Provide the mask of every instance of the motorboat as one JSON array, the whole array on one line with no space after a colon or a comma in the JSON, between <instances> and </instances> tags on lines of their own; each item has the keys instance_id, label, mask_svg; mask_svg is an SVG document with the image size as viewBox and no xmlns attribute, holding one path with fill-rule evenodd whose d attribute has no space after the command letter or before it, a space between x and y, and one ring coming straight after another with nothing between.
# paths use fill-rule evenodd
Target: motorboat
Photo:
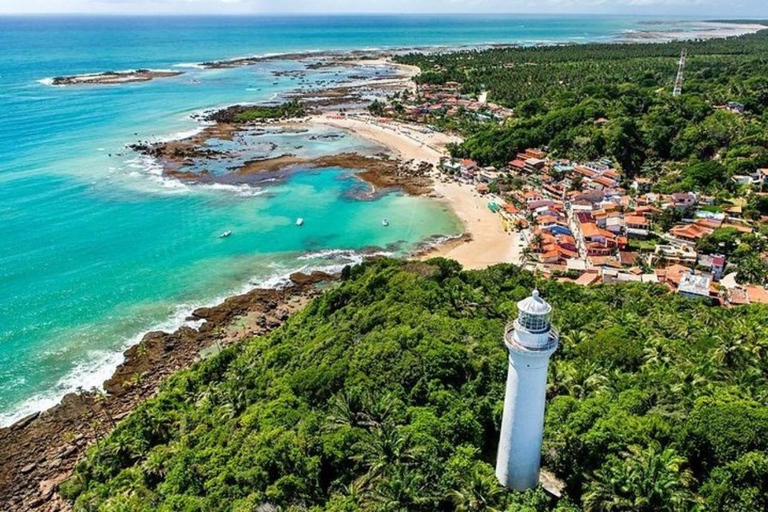
<instances>
[{"instance_id":1,"label":"motorboat","mask_svg":"<svg viewBox=\"0 0 768 512\"><path fill-rule=\"evenodd\" d=\"M227 238L231 236L232 235L232 231L228 230L220 234L219 238Z\"/></svg>"},{"instance_id":2,"label":"motorboat","mask_svg":"<svg viewBox=\"0 0 768 512\"><path fill-rule=\"evenodd\" d=\"M302 218L298 218L296 221L296 226L300 226L299 227L304 225L304 219Z\"/></svg>"}]
</instances>

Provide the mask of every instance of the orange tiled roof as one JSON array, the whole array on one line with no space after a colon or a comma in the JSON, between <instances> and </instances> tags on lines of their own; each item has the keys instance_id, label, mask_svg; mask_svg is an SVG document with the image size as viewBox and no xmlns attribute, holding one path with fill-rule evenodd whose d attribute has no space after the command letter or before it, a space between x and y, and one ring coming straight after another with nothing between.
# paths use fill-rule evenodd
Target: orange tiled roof
<instances>
[{"instance_id":1,"label":"orange tiled roof","mask_svg":"<svg viewBox=\"0 0 768 512\"><path fill-rule=\"evenodd\" d=\"M586 176L590 178L593 178L598 175L598 173L590 169L586 168L582 166L578 166L574 168L574 172L576 172L582 175Z\"/></svg>"},{"instance_id":2,"label":"orange tiled roof","mask_svg":"<svg viewBox=\"0 0 768 512\"><path fill-rule=\"evenodd\" d=\"M647 219L645 217L641 216L633 216L629 215L625 217L625 223L628 225L647 225L648 223Z\"/></svg>"},{"instance_id":3,"label":"orange tiled roof","mask_svg":"<svg viewBox=\"0 0 768 512\"><path fill-rule=\"evenodd\" d=\"M558 251L554 250L555 251L551 251L541 254L540 256L540 260L542 261L555 259L559 259L560 255Z\"/></svg>"},{"instance_id":4,"label":"orange tiled roof","mask_svg":"<svg viewBox=\"0 0 768 512\"><path fill-rule=\"evenodd\" d=\"M603 176L599 176L593 179L593 181L607 187L611 187L611 186L615 185L615 181Z\"/></svg>"},{"instance_id":5,"label":"orange tiled roof","mask_svg":"<svg viewBox=\"0 0 768 512\"><path fill-rule=\"evenodd\" d=\"M750 227L738 224L737 224L727 223L729 224L724 224L720 227L726 228L724 227L735 229L741 233L752 233L753 229Z\"/></svg>"},{"instance_id":6,"label":"orange tiled roof","mask_svg":"<svg viewBox=\"0 0 768 512\"><path fill-rule=\"evenodd\" d=\"M768 292L763 288L759 286L753 285L749 285L744 288L746 288L747 294L751 303L755 303L768 304Z\"/></svg>"},{"instance_id":7,"label":"orange tiled roof","mask_svg":"<svg viewBox=\"0 0 768 512\"><path fill-rule=\"evenodd\" d=\"M689 225L671 227L670 233L675 236L686 238L695 239L702 238L714 232L711 228L707 228L696 224L691 224Z\"/></svg>"},{"instance_id":8,"label":"orange tiled roof","mask_svg":"<svg viewBox=\"0 0 768 512\"><path fill-rule=\"evenodd\" d=\"M600 274L596 272L589 272L582 274L577 280L576 278L575 284L582 286L588 286L594 284L600 280Z\"/></svg>"},{"instance_id":9,"label":"orange tiled roof","mask_svg":"<svg viewBox=\"0 0 768 512\"><path fill-rule=\"evenodd\" d=\"M666 268L665 276L667 280L673 283L678 287L680 283L684 274L690 274L692 269L682 265L676 264L670 266Z\"/></svg>"},{"instance_id":10,"label":"orange tiled roof","mask_svg":"<svg viewBox=\"0 0 768 512\"><path fill-rule=\"evenodd\" d=\"M588 238L591 237L596 236L600 234L600 230L595 223L585 223L581 225L581 229L583 236Z\"/></svg>"},{"instance_id":11,"label":"orange tiled roof","mask_svg":"<svg viewBox=\"0 0 768 512\"><path fill-rule=\"evenodd\" d=\"M556 217L549 215L545 215L538 218L538 224L556 223L559 221Z\"/></svg>"},{"instance_id":12,"label":"orange tiled roof","mask_svg":"<svg viewBox=\"0 0 768 512\"><path fill-rule=\"evenodd\" d=\"M598 266L608 266L616 268L621 268L621 264L614 258L609 256L593 256L589 258L593 265Z\"/></svg>"},{"instance_id":13,"label":"orange tiled roof","mask_svg":"<svg viewBox=\"0 0 768 512\"><path fill-rule=\"evenodd\" d=\"M722 224L723 220L713 219L698 219L693 223L700 226L712 229L718 229Z\"/></svg>"},{"instance_id":14,"label":"orange tiled roof","mask_svg":"<svg viewBox=\"0 0 768 512\"><path fill-rule=\"evenodd\" d=\"M511 204L507 204L503 206L503 207L506 212L512 214L516 214L520 212L518 208Z\"/></svg>"}]
</instances>

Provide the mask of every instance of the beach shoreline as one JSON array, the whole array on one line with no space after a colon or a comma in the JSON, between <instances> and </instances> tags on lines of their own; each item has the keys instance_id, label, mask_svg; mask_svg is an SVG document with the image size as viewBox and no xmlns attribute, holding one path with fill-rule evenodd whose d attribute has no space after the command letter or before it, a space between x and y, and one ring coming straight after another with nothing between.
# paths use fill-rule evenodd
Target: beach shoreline
<instances>
[{"instance_id":1,"label":"beach shoreline","mask_svg":"<svg viewBox=\"0 0 768 512\"><path fill-rule=\"evenodd\" d=\"M466 269L478 269L501 263L520 264L522 248L518 244L516 235L505 231L500 217L487 208L488 199L480 195L473 187L453 181L445 181L435 172L430 196L440 201L461 221L463 228L462 236L446 241L418 254L419 259L428 259L434 257L443 257L456 260ZM444 148L448 143L457 142L458 138L438 132L424 132L418 126L401 123L380 123L370 116L357 117L325 116L312 116L312 122L350 131L361 137L375 141L387 147L402 159L422 161L437 165L442 157L448 155Z\"/></svg>"}]
</instances>

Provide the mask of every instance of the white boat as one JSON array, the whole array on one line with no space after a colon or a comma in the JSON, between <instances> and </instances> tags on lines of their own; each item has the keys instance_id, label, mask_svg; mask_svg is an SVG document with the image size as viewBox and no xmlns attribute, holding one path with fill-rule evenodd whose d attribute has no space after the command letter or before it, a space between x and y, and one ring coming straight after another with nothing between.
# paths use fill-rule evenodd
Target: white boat
<instances>
[{"instance_id":1,"label":"white boat","mask_svg":"<svg viewBox=\"0 0 768 512\"><path fill-rule=\"evenodd\" d=\"M386 227L389 226L389 221L387 219L383 219L382 222L382 226Z\"/></svg>"},{"instance_id":2,"label":"white boat","mask_svg":"<svg viewBox=\"0 0 768 512\"><path fill-rule=\"evenodd\" d=\"M298 218L296 221L296 226L303 226L304 224L304 219L302 218Z\"/></svg>"},{"instance_id":3,"label":"white boat","mask_svg":"<svg viewBox=\"0 0 768 512\"><path fill-rule=\"evenodd\" d=\"M232 235L232 231L228 230L220 234L220 238L227 238Z\"/></svg>"}]
</instances>

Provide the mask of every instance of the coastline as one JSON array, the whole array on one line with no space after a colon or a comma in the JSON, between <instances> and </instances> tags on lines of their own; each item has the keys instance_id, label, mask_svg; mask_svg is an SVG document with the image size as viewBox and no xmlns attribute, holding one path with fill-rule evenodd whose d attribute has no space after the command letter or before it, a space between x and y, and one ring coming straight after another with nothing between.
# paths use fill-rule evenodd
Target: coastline
<instances>
[{"instance_id":1,"label":"coastline","mask_svg":"<svg viewBox=\"0 0 768 512\"><path fill-rule=\"evenodd\" d=\"M432 53L489 49L494 48L514 47L522 45L549 46L553 45L598 43L603 44L625 44L664 43L737 37L751 34L768 29L768 24L763 24L756 20L691 20L683 23L697 28L690 30L656 30L648 29L620 32L607 40L568 40L556 42L546 40L536 41L499 43L495 42L464 44L444 44L384 47L368 50L344 50L288 51L227 58L198 62L178 62L171 67L180 69L217 70L251 66L264 62L286 59L300 60L313 59L327 59L331 61L364 64L387 62L392 67L407 71L408 66L390 62L393 55L414 52ZM137 82L144 82L182 75L186 72L169 69L136 69L119 71L94 71L81 74L40 78L36 81L40 84L50 86L92 85L118 85ZM652 27L653 23L649 22L647 26Z\"/></svg>"},{"instance_id":2,"label":"coastline","mask_svg":"<svg viewBox=\"0 0 768 512\"><path fill-rule=\"evenodd\" d=\"M280 324L287 316L303 307L312 295L286 298L285 304L275 297L268 299L268 312L261 310L239 314L233 308L241 297L250 296L255 292L228 298L219 306L198 310L192 315L206 320L198 334L207 336L202 343L194 329L183 327L171 333L147 333L139 344L128 349L125 361L105 384L108 399L93 394L67 395L59 405L21 420L7 429L0 429L0 452L3 470L0 474L0 495L6 497L6 479L25 480L24 494L13 494L23 499L13 504L44 507L63 506L58 500L55 489L60 481L59 475L67 475L87 446L101 436L145 399L153 395L160 383L173 373L192 364L199 353L199 346L214 339L213 328L225 326L227 344L234 344L250 336L268 332ZM477 194L472 187L453 182L444 182L433 175L433 190L429 195L440 201L458 217L464 227L464 235L449 240L414 256L423 259L439 256L458 260L465 268L476 269L499 263L519 263L521 249L516 243L516 237L504 231L499 217L487 208L488 199ZM385 146L402 160L415 160L436 164L444 153L444 145L455 140L443 134L422 132L419 128L402 123L381 124L364 116L343 117L322 114L312 116L310 122L342 129ZM385 65L397 68L401 71L400 86L413 86L412 78L419 69L379 59L354 61L367 65ZM125 392L125 384L135 376L156 373L151 383L143 383L136 395ZM163 357L142 359L141 348L153 344L164 349L149 353L173 355L168 362ZM203 310L227 311L225 324L208 320ZM20 441L12 433L37 433L38 437ZM101 429L88 433L94 419L98 420ZM18 455L18 446L29 447L28 453ZM39 428L43 419L49 430ZM245 327L237 323L246 318ZM630 42L654 42L642 39ZM711 35L714 38L734 35ZM65 440L76 431L71 441Z\"/></svg>"},{"instance_id":3,"label":"coastline","mask_svg":"<svg viewBox=\"0 0 768 512\"><path fill-rule=\"evenodd\" d=\"M413 256L421 258L440 256L455 258L468 268L474 268L500 261L517 261L515 242L504 239L508 236L494 221L492 230L481 219L489 219L490 214L485 206L487 201L477 196L472 189L454 184L444 184L436 180L432 195L453 211L464 226L464 236L453 238L415 253ZM253 59L258 61L279 59L291 56L316 59L324 56L334 59L338 65L352 65L356 64L376 66L386 65L399 71L401 76L387 80L390 84L394 83L402 87L415 85L410 79L419 72L418 68L392 62L390 57L398 52L421 51L459 51L463 49L515 46L511 44L489 44L415 46L368 50L291 52L278 53L261 56L226 59L230 61ZM340 127L388 147L406 159L420 159L435 163L440 156L413 144L408 137L352 121L315 117L314 122ZM760 24L724 20L714 21L690 22L700 26L733 29L748 33L768 28ZM708 38L725 37L733 35L730 31L708 30ZM200 64L181 64L177 67L201 68ZM206 128L201 125L194 131L198 133ZM367 87L368 83L357 83L357 87ZM618 33L612 42L620 42ZM646 39L634 42L653 42Z\"/></svg>"},{"instance_id":4,"label":"coastline","mask_svg":"<svg viewBox=\"0 0 768 512\"><path fill-rule=\"evenodd\" d=\"M88 447L106 435L142 402L152 397L169 377L198 361L249 338L266 335L281 325L291 315L301 309L326 286L336 280L338 276L317 271L309 274L294 273L290 277L290 284L281 288L257 288L243 294L230 297L215 306L196 309L189 317L198 327L183 326L170 333L157 331L145 334L140 342L125 351L125 360L117 368L111 378L104 383L105 394L91 390L66 395L59 404L47 410L33 414L0 431L0 503L5 505L7 510L64 510L69 509L57 494L57 486L67 478Z\"/></svg>"}]
</instances>

